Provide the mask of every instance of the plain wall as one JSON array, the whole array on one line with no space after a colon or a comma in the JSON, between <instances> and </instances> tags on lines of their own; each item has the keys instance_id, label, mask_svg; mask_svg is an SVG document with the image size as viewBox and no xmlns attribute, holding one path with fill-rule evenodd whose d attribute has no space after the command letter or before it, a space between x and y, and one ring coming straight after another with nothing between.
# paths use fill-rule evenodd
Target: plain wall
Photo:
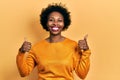
<instances>
[{"instance_id":1,"label":"plain wall","mask_svg":"<svg viewBox=\"0 0 120 80\"><path fill-rule=\"evenodd\" d=\"M88 43L90 47L92 53L91 56L91 65L90 70L85 80L120 80L120 51L120 1L118 0L0 0L0 80L37 80L37 76L36 69L30 74L30 76L23 78L20 77L16 64L16 56L19 48L23 42L24 41L24 37L26 37L28 41L32 42L33 44L41 39L43 39L48 36L48 33L44 30L41 27L39 20L39 16L42 8L47 6L50 3L57 2L61 2L66 5L71 13L72 24L71 25L67 31L63 32L63 35L76 41L83 38L85 34L88 34ZM77 76L75 76L77 80L79 80Z\"/></svg>"}]
</instances>

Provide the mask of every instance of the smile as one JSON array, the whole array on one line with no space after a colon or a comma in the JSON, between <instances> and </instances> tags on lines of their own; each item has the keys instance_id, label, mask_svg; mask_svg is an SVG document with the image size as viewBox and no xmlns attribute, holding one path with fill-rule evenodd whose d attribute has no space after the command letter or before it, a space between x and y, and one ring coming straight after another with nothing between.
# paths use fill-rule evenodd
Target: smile
<instances>
[{"instance_id":1,"label":"smile","mask_svg":"<svg viewBox=\"0 0 120 80\"><path fill-rule=\"evenodd\" d=\"M54 30L58 30L60 28L56 27L51 28Z\"/></svg>"},{"instance_id":2,"label":"smile","mask_svg":"<svg viewBox=\"0 0 120 80\"><path fill-rule=\"evenodd\" d=\"M59 29L59 28L55 26L56 27L52 27L51 30L54 31L58 31Z\"/></svg>"}]
</instances>

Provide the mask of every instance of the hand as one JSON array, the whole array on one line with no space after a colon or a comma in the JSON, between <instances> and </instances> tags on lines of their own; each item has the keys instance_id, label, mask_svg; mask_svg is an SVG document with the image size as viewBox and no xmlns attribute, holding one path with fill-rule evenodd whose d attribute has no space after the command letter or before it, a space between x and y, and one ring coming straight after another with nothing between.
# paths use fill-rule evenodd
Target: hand
<instances>
[{"instance_id":1,"label":"hand","mask_svg":"<svg viewBox=\"0 0 120 80\"><path fill-rule=\"evenodd\" d=\"M87 43L87 39L88 35L85 35L83 40L79 40L78 43L78 45L81 50L85 50L89 49L89 47Z\"/></svg>"},{"instance_id":2,"label":"hand","mask_svg":"<svg viewBox=\"0 0 120 80\"><path fill-rule=\"evenodd\" d=\"M23 53L28 52L29 52L29 51L31 48L31 43L25 40L22 45L20 49L18 50Z\"/></svg>"}]
</instances>

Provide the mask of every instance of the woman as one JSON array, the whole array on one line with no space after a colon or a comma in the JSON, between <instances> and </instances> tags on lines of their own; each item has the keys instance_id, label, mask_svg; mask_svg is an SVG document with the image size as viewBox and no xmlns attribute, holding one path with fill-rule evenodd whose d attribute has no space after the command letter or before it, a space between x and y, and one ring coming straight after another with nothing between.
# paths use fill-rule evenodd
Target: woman
<instances>
[{"instance_id":1,"label":"woman","mask_svg":"<svg viewBox=\"0 0 120 80\"><path fill-rule=\"evenodd\" d=\"M74 41L63 36L62 36L61 32L67 29L68 29L69 26L71 22L70 16L70 12L61 4L52 4L45 8L43 9L40 16L40 21L43 28L47 31L49 31L49 37L43 40L42 40L35 44L31 47L31 43L26 41L23 44L19 50L19 52L16 59L17 61L17 65L21 76L23 77L29 75L34 68L36 66L37 66L38 72L39 80L73 80L73 71L75 71L78 76L82 79L84 79L86 76L89 70L90 64L90 60L89 58L91 53L87 44L86 38L85 36L84 40L79 40L79 42L78 43ZM27 57L25 57L25 54L27 51L28 53Z\"/></svg>"}]
</instances>

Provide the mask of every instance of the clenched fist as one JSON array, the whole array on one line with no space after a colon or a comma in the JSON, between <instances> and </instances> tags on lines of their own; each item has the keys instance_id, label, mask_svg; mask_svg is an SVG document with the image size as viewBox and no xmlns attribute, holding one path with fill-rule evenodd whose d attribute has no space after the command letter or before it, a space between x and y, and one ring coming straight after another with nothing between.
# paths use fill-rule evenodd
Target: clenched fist
<instances>
[{"instance_id":1,"label":"clenched fist","mask_svg":"<svg viewBox=\"0 0 120 80\"><path fill-rule=\"evenodd\" d=\"M89 35L86 35L83 40L79 40L78 43L78 45L81 50L85 50L89 49L89 47L87 43L87 36Z\"/></svg>"},{"instance_id":2,"label":"clenched fist","mask_svg":"<svg viewBox=\"0 0 120 80\"><path fill-rule=\"evenodd\" d=\"M27 41L24 41L20 49L18 50L23 53L28 52L29 52L29 51L31 48L31 43Z\"/></svg>"}]
</instances>

